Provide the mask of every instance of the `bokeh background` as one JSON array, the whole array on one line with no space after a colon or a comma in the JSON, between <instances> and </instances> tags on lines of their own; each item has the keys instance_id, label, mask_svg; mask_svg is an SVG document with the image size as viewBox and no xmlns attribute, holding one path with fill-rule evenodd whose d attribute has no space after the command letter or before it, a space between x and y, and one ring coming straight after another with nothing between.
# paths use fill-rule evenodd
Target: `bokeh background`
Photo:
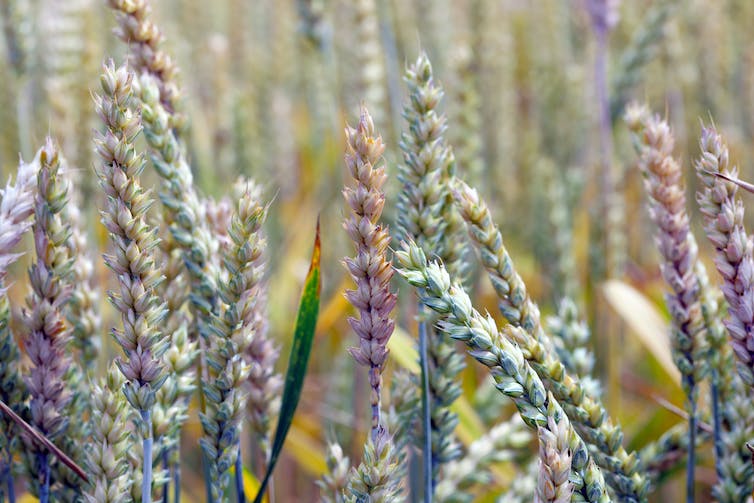
<instances>
[{"instance_id":1,"label":"bokeh background","mask_svg":"<svg viewBox=\"0 0 754 503\"><path fill-rule=\"evenodd\" d=\"M265 186L272 203L268 228L271 333L282 349L281 369L286 365L293 320L317 216L321 213L323 240L323 304L306 387L276 478L277 501L315 501L328 438L337 438L354 460L360 459L367 423L366 377L344 350L355 341L346 321L350 309L342 293L350 284L340 260L352 250L340 225L346 213L340 192L346 179L342 159L345 123L355 124L360 102L367 104L387 145L388 201L384 219L393 222L400 133L406 127L400 112L407 93L402 78L405 67L425 49L445 90L444 108L460 174L487 198L518 268L544 314L552 313L561 297L572 296L590 322L608 409L623 422L628 446L639 448L682 420L672 407L683 408L682 395L670 358L661 282L636 157L621 115L625 102L637 98L668 118L676 134L677 154L685 168L690 202L696 187L690 164L697 155L700 120L713 120L728 141L743 179L754 180L754 2L747 0L630 0L618 4L616 24L600 47L584 1L563 0L155 0L153 17L166 36L164 48L179 61L185 110L190 122L189 155L198 186L209 196L223 195L238 175L251 176ZM19 154L29 160L48 132L57 138L73 168L92 245L104 250L107 240L96 211L102 202L93 168L92 128L98 128L92 98L104 59L125 60L126 47L110 33L116 21L103 0L1 0L4 45L0 59L0 180L14 173ZM510 405L496 395L485 371L469 360L463 379L465 409L458 435L466 444L511 411ZM201 428L194 412L184 433L186 501L200 501L203 494L197 438ZM479 494L479 501L492 501L516 475L514 463L496 466L494 483ZM701 502L714 482L711 446L703 445L698 476ZM664 478L652 501L676 501L682 493L680 469ZM604 47L609 122L602 128L597 65ZM476 303L494 312L494 291L478 272L472 282ZM23 304L28 256L16 265L11 293L15 307ZM410 343L394 350L392 366L411 365ZM411 309L400 309L399 318L404 335L414 332ZM103 295L101 306L105 327L113 326L114 317ZM101 261L96 262L103 290L113 281ZM117 352L105 333L102 363ZM710 258L706 240L699 239L703 259ZM156 184L156 175L146 169L146 185Z\"/></svg>"}]
</instances>

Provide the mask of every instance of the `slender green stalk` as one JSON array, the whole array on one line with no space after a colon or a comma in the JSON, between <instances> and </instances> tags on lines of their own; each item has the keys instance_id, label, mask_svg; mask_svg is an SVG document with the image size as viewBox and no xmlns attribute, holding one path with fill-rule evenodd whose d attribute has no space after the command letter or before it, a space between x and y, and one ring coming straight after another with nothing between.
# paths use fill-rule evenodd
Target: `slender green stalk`
<instances>
[{"instance_id":1,"label":"slender green stalk","mask_svg":"<svg viewBox=\"0 0 754 503\"><path fill-rule=\"evenodd\" d=\"M717 369L712 369L711 396L713 419L713 427L714 429L713 436L715 456L715 470L718 480L722 479L722 461L724 454L724 446L722 440L722 417L720 403L719 380Z\"/></svg>"},{"instance_id":2,"label":"slender green stalk","mask_svg":"<svg viewBox=\"0 0 754 503\"><path fill-rule=\"evenodd\" d=\"M235 487L237 498L238 503L246 503L246 498L243 480L243 465L241 453L241 449L240 438L238 444L238 454L235 461L235 473L234 477Z\"/></svg>"},{"instance_id":3,"label":"slender green stalk","mask_svg":"<svg viewBox=\"0 0 754 503\"><path fill-rule=\"evenodd\" d=\"M38 461L40 470L42 474L43 480L43 484L39 491L39 495L40 503L48 503L50 496L50 471L49 456L46 452L38 456Z\"/></svg>"},{"instance_id":4,"label":"slender green stalk","mask_svg":"<svg viewBox=\"0 0 754 503\"><path fill-rule=\"evenodd\" d=\"M8 503L15 503L16 501L14 481L12 473L10 466L7 466L5 469L4 477L7 489L7 493Z\"/></svg>"},{"instance_id":5,"label":"slender green stalk","mask_svg":"<svg viewBox=\"0 0 754 503\"><path fill-rule=\"evenodd\" d=\"M173 474L174 496L173 503L180 503L181 497L181 470L180 465L181 464L177 463L173 465Z\"/></svg>"},{"instance_id":6,"label":"slender green stalk","mask_svg":"<svg viewBox=\"0 0 754 503\"><path fill-rule=\"evenodd\" d=\"M723 466L726 458L723 419L724 401L729 399L730 389L730 381L738 378L736 374L728 371L727 363L732 360L731 349L726 340L725 330L719 312L718 300L719 290L712 288L709 284L706 268L700 261L697 265L697 276L702 294L701 302L702 312L706 327L707 339L710 350L710 396L713 418L713 437L715 457L715 469L718 479L718 484L723 483L725 476Z\"/></svg>"},{"instance_id":7,"label":"slender green stalk","mask_svg":"<svg viewBox=\"0 0 754 503\"><path fill-rule=\"evenodd\" d=\"M427 332L426 321L423 320L423 306L420 302L418 309L419 322L418 331L418 340L419 360L421 371L421 395L422 417L422 447L423 461L424 499L425 503L431 503L433 498L433 493L435 484L432 467L432 438L431 417L429 404L430 400L429 393L429 375L427 349Z\"/></svg>"},{"instance_id":8,"label":"slender green stalk","mask_svg":"<svg viewBox=\"0 0 754 503\"><path fill-rule=\"evenodd\" d=\"M162 463L163 467L168 473L170 476L171 466L169 459L169 453L167 448L164 448L162 454ZM162 497L162 503L169 503L170 483L173 480L169 478L167 483L163 486Z\"/></svg>"},{"instance_id":9,"label":"slender green stalk","mask_svg":"<svg viewBox=\"0 0 754 503\"><path fill-rule=\"evenodd\" d=\"M153 467L152 458L152 454L153 438L152 431L151 410L140 410L140 412L144 428L143 449L143 473L141 491L142 499L142 503L151 503L152 489L152 471Z\"/></svg>"},{"instance_id":10,"label":"slender green stalk","mask_svg":"<svg viewBox=\"0 0 754 503\"><path fill-rule=\"evenodd\" d=\"M696 438L697 421L696 412L696 403L694 399L690 405L689 426L689 447L687 459L686 476L686 485L687 503L693 503L695 491L695 466Z\"/></svg>"}]
</instances>

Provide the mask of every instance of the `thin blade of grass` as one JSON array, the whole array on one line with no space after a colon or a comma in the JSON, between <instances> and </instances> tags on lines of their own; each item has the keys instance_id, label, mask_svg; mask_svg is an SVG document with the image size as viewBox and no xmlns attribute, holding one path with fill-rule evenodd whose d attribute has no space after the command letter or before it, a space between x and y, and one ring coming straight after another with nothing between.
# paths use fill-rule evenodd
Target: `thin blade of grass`
<instances>
[{"instance_id":1,"label":"thin blade of grass","mask_svg":"<svg viewBox=\"0 0 754 503\"><path fill-rule=\"evenodd\" d=\"M25 431L36 441L48 450L58 458L60 462L66 466L85 482L89 483L89 480L85 472L69 457L44 436L20 417L6 404L0 399L0 410L9 417Z\"/></svg>"},{"instance_id":2,"label":"thin blade of grass","mask_svg":"<svg viewBox=\"0 0 754 503\"><path fill-rule=\"evenodd\" d=\"M713 172L706 170L701 170L704 172L711 175L718 177L735 184L747 191L754 194L754 184L749 183L739 179L730 177L725 174L717 172Z\"/></svg>"},{"instance_id":3,"label":"thin blade of grass","mask_svg":"<svg viewBox=\"0 0 754 503\"><path fill-rule=\"evenodd\" d=\"M320 271L320 228L318 219L314 245L310 268L305 281L297 316L288 368L286 375L280 413L266 472L253 503L261 503L267 486L281 451L299 401L304 382L316 327L319 309L321 284Z\"/></svg>"},{"instance_id":4,"label":"thin blade of grass","mask_svg":"<svg viewBox=\"0 0 754 503\"><path fill-rule=\"evenodd\" d=\"M433 498L434 484L432 461L431 426L431 420L429 400L428 368L427 353L427 331L426 322L420 318L419 325L419 352L421 371L421 394L423 437L422 449L423 455L422 459L423 467L424 489L424 503L431 503ZM419 308L420 317L422 312L422 306L420 303Z\"/></svg>"}]
</instances>

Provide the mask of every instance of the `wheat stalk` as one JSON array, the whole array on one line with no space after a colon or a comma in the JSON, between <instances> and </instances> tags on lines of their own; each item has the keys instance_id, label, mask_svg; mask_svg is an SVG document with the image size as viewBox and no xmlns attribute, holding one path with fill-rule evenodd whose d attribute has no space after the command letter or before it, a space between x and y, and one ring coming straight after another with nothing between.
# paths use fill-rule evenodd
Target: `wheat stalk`
<instances>
[{"instance_id":1,"label":"wheat stalk","mask_svg":"<svg viewBox=\"0 0 754 503\"><path fill-rule=\"evenodd\" d=\"M697 274L697 248L695 238L691 232L680 164L673 158L674 138L668 124L655 115L651 115L647 109L633 105L626 111L626 122L638 137L640 156L639 166L644 176L644 185L650 200L650 214L657 228L655 240L662 259L660 270L671 291L664 297L673 319L672 344L675 362L682 376L682 384L687 400L687 409L689 413L689 449L687 468L687 499L693 502L698 386L708 369L705 322L702 311L700 286Z\"/></svg>"},{"instance_id":2,"label":"wheat stalk","mask_svg":"<svg viewBox=\"0 0 754 503\"><path fill-rule=\"evenodd\" d=\"M541 367L551 368L563 376L564 372L555 362L538 362L534 367L528 362L523 351L531 351L525 346L519 346L526 336L522 328L508 325L501 334L491 316L485 317L475 310L468 295L458 283L453 283L446 269L436 262L428 263L424 253L415 243L408 243L395 255L400 267L398 271L406 281L418 289L421 301L427 307L441 315L440 325L443 333L468 345L470 355L488 368L499 390L513 399L524 422L532 428L549 428L548 417L564 414L556 398L547 392L542 380L533 369ZM585 443L572 427L568 426L568 442L573 455L571 473L576 481L574 489L588 501L609 501L601 471L592 463L590 454Z\"/></svg>"},{"instance_id":3,"label":"wheat stalk","mask_svg":"<svg viewBox=\"0 0 754 503\"><path fill-rule=\"evenodd\" d=\"M570 375L550 347L551 342L544 332L540 323L538 306L528 297L525 285L519 276L505 247L500 232L493 222L488 208L475 191L459 180L454 187L453 194L469 229L470 234L497 293L503 316L517 329L507 332L524 352L526 359L564 407L575 427L591 447L596 464L605 470L606 478L619 497L631 501L645 501L647 485L642 474L637 471L638 460L635 453L628 453L623 447L623 434L619 425L614 424L600 400L587 394L578 377Z\"/></svg>"},{"instance_id":4,"label":"wheat stalk","mask_svg":"<svg viewBox=\"0 0 754 503\"><path fill-rule=\"evenodd\" d=\"M359 347L349 349L357 363L369 368L369 380L371 388L371 435L374 442L382 426L380 419L380 405L382 385L382 373L388 356L387 343L395 326L390 314L396 304L396 297L389 287L393 272L387 253L390 241L389 232L378 223L386 198L382 188L387 178L384 165L379 165L385 147L380 136L376 136L372 119L367 109L363 106L357 128L346 128L347 146L345 161L349 173L356 181L356 188L346 187L343 194L353 212L343 225L356 248L356 257L345 259L345 264L356 284L356 289L347 291L346 296L351 304L359 310L359 319L350 318L349 322L359 338Z\"/></svg>"},{"instance_id":5,"label":"wheat stalk","mask_svg":"<svg viewBox=\"0 0 754 503\"><path fill-rule=\"evenodd\" d=\"M50 440L60 439L68 428L68 416L72 395L65 382L65 377L72 362L66 347L70 339L70 328L65 319L65 309L70 298L73 260L70 254L70 226L63 218L63 212L67 202L67 185L60 171L60 154L52 140L48 138L39 155L40 168L37 178L37 194L35 200L34 242L37 261L29 268L29 276L32 292L27 298L27 307L22 314L26 331L25 346L31 365L26 383L30 398L29 408L31 423L39 432ZM51 460L46 450L27 437L27 452L31 458L30 477L35 480L34 490L42 503L47 503L51 496L52 481L51 476Z\"/></svg>"},{"instance_id":6,"label":"wheat stalk","mask_svg":"<svg viewBox=\"0 0 754 503\"><path fill-rule=\"evenodd\" d=\"M444 138L446 119L437 109L444 92L434 79L431 64L426 54L422 53L413 65L408 68L404 77L409 89L409 99L404 108L404 116L408 124L408 131L403 133L400 144L405 164L400 166L398 177L403 186L397 202L397 222L400 238L415 240L428 253L436 253L456 273L463 274L463 240L459 239L461 222L452 202L449 190L449 180L454 176L455 164L453 153ZM455 380L465 364L446 338L427 332L426 320L420 318L419 335L420 362L423 370L422 378L427 380L427 403L429 419L424 418L426 456L431 456L431 488L426 490L428 499L434 490L441 465L460 456L460 449L454 434L457 416L448 409L461 393Z\"/></svg>"},{"instance_id":7,"label":"wheat stalk","mask_svg":"<svg viewBox=\"0 0 754 503\"><path fill-rule=\"evenodd\" d=\"M151 501L152 479L152 452L153 438L151 413L156 400L155 394L168 377L161 358L167 347L167 341L158 326L166 314L156 295L156 286L163 279L155 260L158 243L156 230L148 225L146 219L147 211L152 203L147 193L140 186L139 177L144 167L143 157L135 151L134 141L141 130L139 119L133 108L134 103L132 87L134 76L123 66L116 69L112 61L105 65L101 80L102 94L95 96L95 106L106 128L95 136L96 149L101 159L98 174L101 186L107 198L103 212L103 223L110 234L113 253L105 256L105 261L118 279L119 291L111 291L108 296L112 304L121 315L122 329L113 329L112 334L123 350L126 360L119 358L115 361L127 381L123 389L129 403L141 415L141 434L143 439L141 496L144 503Z\"/></svg>"}]
</instances>

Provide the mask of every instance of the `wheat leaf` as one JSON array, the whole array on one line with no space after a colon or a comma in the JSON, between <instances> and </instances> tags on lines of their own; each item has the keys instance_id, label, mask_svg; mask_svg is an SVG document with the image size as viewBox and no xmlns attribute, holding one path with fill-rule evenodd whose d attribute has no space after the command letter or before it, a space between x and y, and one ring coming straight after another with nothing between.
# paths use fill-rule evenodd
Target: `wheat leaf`
<instances>
[{"instance_id":1,"label":"wheat leaf","mask_svg":"<svg viewBox=\"0 0 754 503\"><path fill-rule=\"evenodd\" d=\"M253 503L260 503L283 446L297 407L303 386L315 332L319 310L321 285L320 272L320 228L318 219L313 252L309 271L306 278L299 307L294 331L294 335L285 382L279 418L265 475Z\"/></svg>"}]
</instances>

